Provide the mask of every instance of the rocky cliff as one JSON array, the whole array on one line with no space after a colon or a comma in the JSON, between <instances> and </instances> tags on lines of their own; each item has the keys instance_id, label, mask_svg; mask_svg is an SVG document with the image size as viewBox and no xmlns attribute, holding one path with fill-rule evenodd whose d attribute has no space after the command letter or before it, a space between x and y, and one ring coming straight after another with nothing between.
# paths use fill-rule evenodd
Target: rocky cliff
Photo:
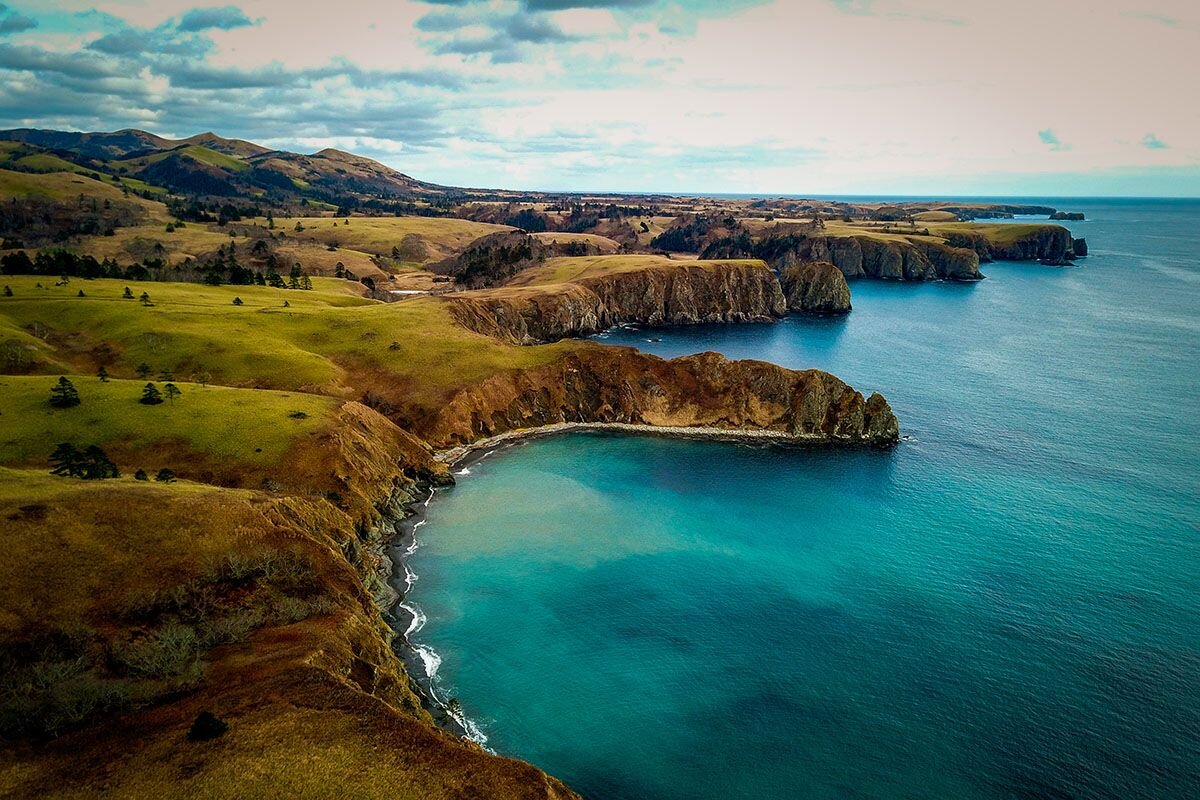
<instances>
[{"instance_id":1,"label":"rocky cliff","mask_svg":"<svg viewBox=\"0 0 1200 800\"><path fill-rule=\"evenodd\" d=\"M828 262L808 262L789 267L780 274L780 281L790 311L814 314L843 314L851 311L851 295L845 276L836 266Z\"/></svg>"},{"instance_id":2,"label":"rocky cliff","mask_svg":"<svg viewBox=\"0 0 1200 800\"><path fill-rule=\"evenodd\" d=\"M1055 225L1032 225L1012 236L987 236L979 232L951 230L944 234L950 245L973 250L982 261L1004 260L1037 260L1054 265L1070 264L1077 255L1076 241L1065 227ZM1086 254L1086 242L1082 247Z\"/></svg>"},{"instance_id":3,"label":"rocky cliff","mask_svg":"<svg viewBox=\"0 0 1200 800\"><path fill-rule=\"evenodd\" d=\"M666 361L628 348L597 346L580 347L550 364L496 375L451 397L447 403L417 424L417 432L435 447L448 448L505 432L565 422L610 422L661 426L778 432L811 443L890 445L898 440L898 423L886 400L879 393L867 398L834 376L817 370L793 371L761 361L731 361L713 352Z\"/></svg>"},{"instance_id":4,"label":"rocky cliff","mask_svg":"<svg viewBox=\"0 0 1200 800\"><path fill-rule=\"evenodd\" d=\"M765 321L782 316L788 310L778 279L764 263L726 263L706 264L682 262L668 266L652 267L581 278L572 283L466 292L448 296L452 314L460 324L477 332L525 345L599 332L617 324L673 325Z\"/></svg>"},{"instance_id":5,"label":"rocky cliff","mask_svg":"<svg viewBox=\"0 0 1200 800\"><path fill-rule=\"evenodd\" d=\"M831 262L848 278L871 278L914 281L942 279L959 280L977 280L983 277L979 270L979 257L973 250L947 244L935 238L894 236L886 238L863 235L832 236L823 234L787 233L769 236L751 245L731 239L714 243L702 255L706 258L731 257L749 255L763 259L780 273L797 264L818 261Z\"/></svg>"}]
</instances>

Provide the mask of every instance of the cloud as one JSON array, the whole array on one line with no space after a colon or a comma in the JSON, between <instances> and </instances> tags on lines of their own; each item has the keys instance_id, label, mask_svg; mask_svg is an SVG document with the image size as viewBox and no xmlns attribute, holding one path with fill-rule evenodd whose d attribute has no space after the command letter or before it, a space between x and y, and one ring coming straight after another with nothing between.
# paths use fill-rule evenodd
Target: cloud
<instances>
[{"instance_id":1,"label":"cloud","mask_svg":"<svg viewBox=\"0 0 1200 800\"><path fill-rule=\"evenodd\" d=\"M852 14L870 14L874 10L875 0L830 0L834 7L843 13Z\"/></svg>"},{"instance_id":2,"label":"cloud","mask_svg":"<svg viewBox=\"0 0 1200 800\"><path fill-rule=\"evenodd\" d=\"M1061 151L1069 149L1069 145L1062 142L1052 129L1047 128L1039 131L1038 136L1042 143L1046 145L1053 151Z\"/></svg>"},{"instance_id":3,"label":"cloud","mask_svg":"<svg viewBox=\"0 0 1200 800\"><path fill-rule=\"evenodd\" d=\"M583 8L598 9L625 9L645 7L654 4L658 0L523 0L524 7L532 11L552 11Z\"/></svg>"},{"instance_id":4,"label":"cloud","mask_svg":"<svg viewBox=\"0 0 1200 800\"><path fill-rule=\"evenodd\" d=\"M1148 133L1140 140L1140 145L1147 149L1154 150L1169 149L1168 145L1160 139L1153 133Z\"/></svg>"},{"instance_id":5,"label":"cloud","mask_svg":"<svg viewBox=\"0 0 1200 800\"><path fill-rule=\"evenodd\" d=\"M0 21L0 35L23 32L31 30L38 26L38 21L30 17L17 13L5 15ZM6 12L8 7L4 7L0 13Z\"/></svg>"},{"instance_id":6,"label":"cloud","mask_svg":"<svg viewBox=\"0 0 1200 800\"><path fill-rule=\"evenodd\" d=\"M241 9L235 6L196 8L184 14L178 25L178 30L185 32L198 32L212 29L227 30L251 26L255 24Z\"/></svg>"}]
</instances>

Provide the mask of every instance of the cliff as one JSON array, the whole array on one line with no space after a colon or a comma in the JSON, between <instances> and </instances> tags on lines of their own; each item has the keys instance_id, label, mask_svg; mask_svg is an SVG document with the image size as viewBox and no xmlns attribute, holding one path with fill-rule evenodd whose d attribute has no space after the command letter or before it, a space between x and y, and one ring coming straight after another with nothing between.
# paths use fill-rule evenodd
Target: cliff
<instances>
[{"instance_id":1,"label":"cliff","mask_svg":"<svg viewBox=\"0 0 1200 800\"><path fill-rule=\"evenodd\" d=\"M851 311L851 300L850 289L842 272L830 262L808 262L789 267L780 274L780 281L790 311L814 314L843 314Z\"/></svg>"},{"instance_id":2,"label":"cliff","mask_svg":"<svg viewBox=\"0 0 1200 800\"><path fill-rule=\"evenodd\" d=\"M785 232L768 236L751 245L731 239L714 243L703 254L704 258L729 257L746 254L763 259L774 268L782 272L795 265L808 262L830 262L840 269L846 278L870 278L913 281L944 279L957 280L977 280L983 277L979 270L979 256L972 250L950 245L936 238L913 236L909 237L891 236L886 238L870 235L834 235Z\"/></svg>"},{"instance_id":3,"label":"cliff","mask_svg":"<svg viewBox=\"0 0 1200 800\"><path fill-rule=\"evenodd\" d=\"M0 608L0 731L8 741L0 749L0 796L89 798L102 789L114 797L324 795L330 784L351 796L453 798L465 796L541 800L575 798L568 788L526 763L494 756L435 727L397 656L374 599L385 566L374 545L390 532L391 521L424 481L449 481L447 468L432 457L428 446L358 403L349 403L318 446L328 459L310 475L332 480L341 492L299 494L120 480L80 481L0 468L0 518L5 519L5 545L21 569L5 571ZM221 720L206 736L195 735L193 725L203 711Z\"/></svg>"},{"instance_id":4,"label":"cliff","mask_svg":"<svg viewBox=\"0 0 1200 800\"><path fill-rule=\"evenodd\" d=\"M810 443L890 445L898 440L898 423L886 400L876 393L868 399L834 376L817 370L793 371L761 361L731 361L713 352L666 360L631 349L597 345L578 349L547 365L495 375L452 396L444 406L417 424L417 432L436 448L448 448L506 432L565 422L608 422L679 427L701 427L778 432Z\"/></svg>"},{"instance_id":5,"label":"cliff","mask_svg":"<svg viewBox=\"0 0 1200 800\"><path fill-rule=\"evenodd\" d=\"M984 232L977 228L947 229L940 232L952 246L973 249L982 261L1005 260L1038 260L1051 265L1069 265L1077 255L1076 241L1065 227L1054 225L1038 224L1034 225L1014 225L989 227ZM1086 242L1081 247L1086 254Z\"/></svg>"},{"instance_id":6,"label":"cliff","mask_svg":"<svg viewBox=\"0 0 1200 800\"><path fill-rule=\"evenodd\" d=\"M476 332L522 344L533 344L599 332L617 324L672 325L766 321L782 316L788 308L776 276L762 262L677 262L666 265L580 277L568 283L509 287L447 296L452 315L459 323Z\"/></svg>"}]
</instances>

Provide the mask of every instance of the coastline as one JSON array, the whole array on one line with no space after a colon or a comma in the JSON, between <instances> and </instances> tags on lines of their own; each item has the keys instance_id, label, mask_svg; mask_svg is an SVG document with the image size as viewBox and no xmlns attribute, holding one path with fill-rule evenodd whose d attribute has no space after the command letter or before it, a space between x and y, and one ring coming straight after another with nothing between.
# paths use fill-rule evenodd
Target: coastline
<instances>
[{"instance_id":1,"label":"coastline","mask_svg":"<svg viewBox=\"0 0 1200 800\"><path fill-rule=\"evenodd\" d=\"M444 695L436 681L442 657L432 648L413 640L426 624L426 616L418 605L407 599L418 577L407 562L420 546L416 533L427 521L430 505L443 487L427 485L417 487L426 494L401 505L402 516L389 518L386 522L392 529L391 535L382 537L376 548L377 555L390 567L382 577L390 590L385 598L378 598L382 616L394 633L392 648L403 663L415 689L438 726L460 738L470 740L487 750L487 737L480 727L463 712L456 699ZM532 440L572 432L596 432L783 446L810 446L830 443L829 437L817 435L794 435L782 431L707 427L659 426L645 424L564 422L543 426L514 430L434 453L435 458L447 464L456 476L469 475L470 467L493 454Z\"/></svg>"},{"instance_id":2,"label":"coastline","mask_svg":"<svg viewBox=\"0 0 1200 800\"><path fill-rule=\"evenodd\" d=\"M467 467L494 451L528 440L569 432L596 431L674 438L800 446L838 443L828 437L820 435L791 434L783 431L760 429L737 429L710 427L664 426L629 423L562 422L538 427L513 430L467 444L435 452L434 457L454 468Z\"/></svg>"}]
</instances>

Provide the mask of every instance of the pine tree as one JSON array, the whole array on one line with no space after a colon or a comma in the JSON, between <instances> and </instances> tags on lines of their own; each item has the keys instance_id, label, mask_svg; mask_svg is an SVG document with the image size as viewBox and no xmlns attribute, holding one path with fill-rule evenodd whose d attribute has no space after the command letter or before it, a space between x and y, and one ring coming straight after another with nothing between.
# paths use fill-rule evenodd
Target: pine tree
<instances>
[{"instance_id":1,"label":"pine tree","mask_svg":"<svg viewBox=\"0 0 1200 800\"><path fill-rule=\"evenodd\" d=\"M81 298L86 297L85 292L81 289L77 292L77 297Z\"/></svg>"},{"instance_id":2,"label":"pine tree","mask_svg":"<svg viewBox=\"0 0 1200 800\"><path fill-rule=\"evenodd\" d=\"M150 298L149 293L144 291L139 298L141 303L145 306L149 306L153 305Z\"/></svg>"},{"instance_id":3,"label":"pine tree","mask_svg":"<svg viewBox=\"0 0 1200 800\"><path fill-rule=\"evenodd\" d=\"M139 468L134 475L135 480L142 481L148 481L149 479L148 475L144 470Z\"/></svg>"},{"instance_id":4,"label":"pine tree","mask_svg":"<svg viewBox=\"0 0 1200 800\"><path fill-rule=\"evenodd\" d=\"M120 477L119 470L102 449L95 445L91 445L83 452L83 478L90 480L96 480Z\"/></svg>"},{"instance_id":5,"label":"pine tree","mask_svg":"<svg viewBox=\"0 0 1200 800\"><path fill-rule=\"evenodd\" d=\"M138 377L144 380L148 378L152 372L151 367L143 361L136 369L136 373Z\"/></svg>"},{"instance_id":6,"label":"pine tree","mask_svg":"<svg viewBox=\"0 0 1200 800\"><path fill-rule=\"evenodd\" d=\"M161 404L163 401L161 394L155 386L151 383L147 383L145 386L139 402L146 405L154 405Z\"/></svg>"},{"instance_id":7,"label":"pine tree","mask_svg":"<svg viewBox=\"0 0 1200 800\"><path fill-rule=\"evenodd\" d=\"M169 382L165 384L164 388L167 399L173 404L175 398L182 396L182 391L178 389L174 383Z\"/></svg>"},{"instance_id":8,"label":"pine tree","mask_svg":"<svg viewBox=\"0 0 1200 800\"><path fill-rule=\"evenodd\" d=\"M237 306L241 306L244 304L241 298L239 297L235 297L232 302L233 305Z\"/></svg>"},{"instance_id":9,"label":"pine tree","mask_svg":"<svg viewBox=\"0 0 1200 800\"><path fill-rule=\"evenodd\" d=\"M60 477L77 477L82 475L81 455L71 443L64 442L59 444L50 456L50 460L52 464L51 474Z\"/></svg>"},{"instance_id":10,"label":"pine tree","mask_svg":"<svg viewBox=\"0 0 1200 800\"><path fill-rule=\"evenodd\" d=\"M5 297L13 297L13 292L10 286L5 285L3 293Z\"/></svg>"},{"instance_id":11,"label":"pine tree","mask_svg":"<svg viewBox=\"0 0 1200 800\"><path fill-rule=\"evenodd\" d=\"M133 299L134 296L130 287L126 286L124 289L122 296L123 299Z\"/></svg>"},{"instance_id":12,"label":"pine tree","mask_svg":"<svg viewBox=\"0 0 1200 800\"><path fill-rule=\"evenodd\" d=\"M158 380L164 382L174 381L174 377L172 372L168 370L161 370Z\"/></svg>"},{"instance_id":13,"label":"pine tree","mask_svg":"<svg viewBox=\"0 0 1200 800\"><path fill-rule=\"evenodd\" d=\"M50 405L56 408L67 408L78 406L81 401L78 393L71 381L64 377L60 377L57 383L51 390Z\"/></svg>"},{"instance_id":14,"label":"pine tree","mask_svg":"<svg viewBox=\"0 0 1200 800\"><path fill-rule=\"evenodd\" d=\"M171 470L167 468L161 468L157 474L155 480L159 482L171 483L176 481L176 474Z\"/></svg>"},{"instance_id":15,"label":"pine tree","mask_svg":"<svg viewBox=\"0 0 1200 800\"><path fill-rule=\"evenodd\" d=\"M98 379L102 382L108 382L109 375L105 367L102 364L97 373Z\"/></svg>"},{"instance_id":16,"label":"pine tree","mask_svg":"<svg viewBox=\"0 0 1200 800\"><path fill-rule=\"evenodd\" d=\"M303 274L300 280L300 288L303 290L312 290L313 286L311 278L307 274Z\"/></svg>"}]
</instances>

